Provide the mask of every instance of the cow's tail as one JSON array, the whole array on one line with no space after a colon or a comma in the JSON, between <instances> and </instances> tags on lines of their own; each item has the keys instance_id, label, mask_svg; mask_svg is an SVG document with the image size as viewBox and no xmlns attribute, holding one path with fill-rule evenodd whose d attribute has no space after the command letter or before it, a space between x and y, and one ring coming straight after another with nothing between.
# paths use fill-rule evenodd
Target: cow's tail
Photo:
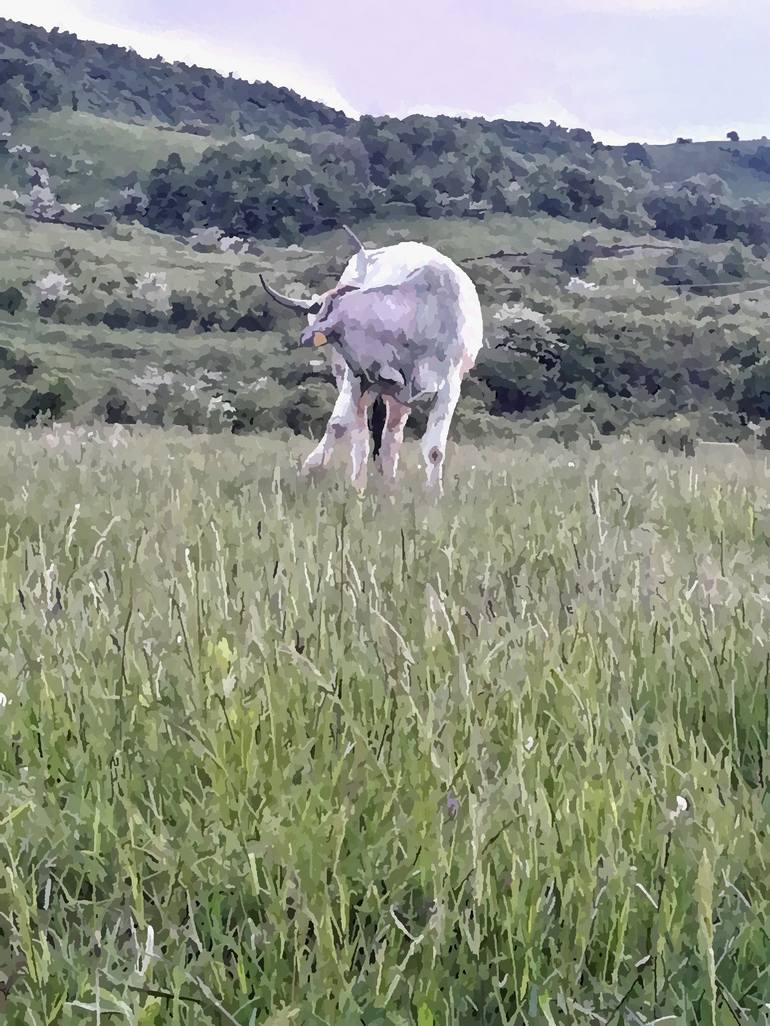
<instances>
[{"instance_id":1,"label":"cow's tail","mask_svg":"<svg viewBox=\"0 0 770 1026\"><path fill-rule=\"evenodd\" d=\"M373 438L373 459L376 460L380 452L383 432L386 419L386 409L384 401L382 397L378 396L371 407L371 427Z\"/></svg>"}]
</instances>

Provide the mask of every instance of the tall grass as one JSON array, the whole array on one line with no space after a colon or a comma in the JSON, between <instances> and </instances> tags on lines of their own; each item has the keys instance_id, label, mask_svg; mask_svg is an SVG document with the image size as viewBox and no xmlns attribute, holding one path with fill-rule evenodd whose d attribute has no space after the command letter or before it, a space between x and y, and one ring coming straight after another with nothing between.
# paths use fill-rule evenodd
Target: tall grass
<instances>
[{"instance_id":1,"label":"tall grass","mask_svg":"<svg viewBox=\"0 0 770 1026\"><path fill-rule=\"evenodd\" d=\"M162 434L82 433L59 429L34 435L4 432L0 460L0 690L0 858L0 1013L10 1025L122 1021L140 1024L367 1024L758 1023L770 1021L770 843L768 839L770 487L764 460L718 471L629 442L567 450L545 442L504 451L452 450L445 501L427 505L411 464L393 495L376 486L358 498L337 474L313 488L296 480L292 454L277 442Z\"/></svg>"}]
</instances>

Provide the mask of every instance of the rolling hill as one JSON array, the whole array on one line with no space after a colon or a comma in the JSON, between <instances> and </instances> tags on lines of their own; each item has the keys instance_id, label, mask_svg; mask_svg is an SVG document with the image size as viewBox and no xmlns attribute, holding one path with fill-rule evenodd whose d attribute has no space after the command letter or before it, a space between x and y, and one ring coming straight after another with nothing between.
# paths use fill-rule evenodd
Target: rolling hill
<instances>
[{"instance_id":1,"label":"rolling hill","mask_svg":"<svg viewBox=\"0 0 770 1026\"><path fill-rule=\"evenodd\" d=\"M665 146L605 146L586 131L529 123L441 117L349 117L269 83L253 83L0 19L0 238L0 419L23 427L44 417L185 425L192 429L285 430L313 435L321 430L335 394L324 360L309 362L291 349L296 322L265 299L257 275L267 271L280 287L314 290L331 284L350 252L340 224L355 224L362 238L380 244L411 237L435 244L464 265L480 290L488 341L464 395L456 430L473 437L517 431L532 422L556 437L611 434L644 427L666 444L685 445L687 437L762 438L770 412L770 352L766 340L770 305L770 155L765 141L681 142Z\"/></svg>"}]
</instances>

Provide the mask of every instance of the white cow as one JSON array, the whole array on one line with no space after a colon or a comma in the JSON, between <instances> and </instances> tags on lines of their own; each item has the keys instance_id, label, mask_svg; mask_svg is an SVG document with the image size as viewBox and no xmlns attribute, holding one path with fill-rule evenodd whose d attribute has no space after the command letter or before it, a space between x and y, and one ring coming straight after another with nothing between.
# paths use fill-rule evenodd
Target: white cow
<instances>
[{"instance_id":1,"label":"white cow","mask_svg":"<svg viewBox=\"0 0 770 1026\"><path fill-rule=\"evenodd\" d=\"M386 406L379 465L385 477L394 480L406 422L415 399L436 396L420 446L428 484L441 491L448 431L461 389L462 379L473 366L483 341L482 314L477 292L468 275L452 261L428 245L408 241L367 251L349 228L345 229L359 247L333 289L310 300L295 300L274 291L260 278L267 292L281 304L307 313L308 324L299 343L316 347L328 345L339 394L323 437L304 463L303 473L326 467L336 446L344 444L351 449L351 480L360 488L365 485L370 442L366 410L381 395Z\"/></svg>"}]
</instances>

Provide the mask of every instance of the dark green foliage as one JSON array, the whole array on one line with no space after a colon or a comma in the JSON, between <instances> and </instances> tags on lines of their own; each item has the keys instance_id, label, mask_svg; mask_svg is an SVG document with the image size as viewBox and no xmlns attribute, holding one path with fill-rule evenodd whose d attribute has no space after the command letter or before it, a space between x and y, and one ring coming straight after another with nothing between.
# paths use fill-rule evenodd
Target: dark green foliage
<instances>
[{"instance_id":1,"label":"dark green foliage","mask_svg":"<svg viewBox=\"0 0 770 1026\"><path fill-rule=\"evenodd\" d=\"M0 310L8 313L13 317L24 305L24 298L22 292L17 288L12 286L8 288L0 291Z\"/></svg>"},{"instance_id":2,"label":"dark green foliage","mask_svg":"<svg viewBox=\"0 0 770 1026\"><path fill-rule=\"evenodd\" d=\"M653 163L647 150L643 145L634 142L626 145L623 149L623 153L625 160L629 162L636 161L646 167L652 167Z\"/></svg>"},{"instance_id":3,"label":"dark green foliage","mask_svg":"<svg viewBox=\"0 0 770 1026\"><path fill-rule=\"evenodd\" d=\"M94 412L108 424L135 424L139 418L139 414L130 398L126 397L119 389L112 387L104 398L97 406Z\"/></svg>"},{"instance_id":4,"label":"dark green foliage","mask_svg":"<svg viewBox=\"0 0 770 1026\"><path fill-rule=\"evenodd\" d=\"M763 174L770 174L770 146L766 145L759 145L754 152L748 154L743 158L743 162L750 168Z\"/></svg>"},{"instance_id":5,"label":"dark green foliage","mask_svg":"<svg viewBox=\"0 0 770 1026\"><path fill-rule=\"evenodd\" d=\"M601 249L595 237L587 234L569 245L561 254L561 259L564 270L573 275L579 276L583 274L593 259L601 253Z\"/></svg>"},{"instance_id":6,"label":"dark green foliage","mask_svg":"<svg viewBox=\"0 0 770 1026\"><path fill-rule=\"evenodd\" d=\"M229 234L250 237L273 237L296 243L304 235L337 226L344 220L355 222L372 214L387 215L396 207L425 217L476 216L493 213L534 211L609 224L628 222L627 199L614 181L617 172L610 158L595 157L565 134L562 149L607 171L604 177L577 164L555 167L545 159L530 164L511 140L501 141L497 126L479 121L414 116L404 120L364 118L340 136L328 132L247 146L238 142L209 149L195 166L187 167L175 153L160 163L138 187L146 199L138 217L153 229L185 234L200 226L215 226ZM133 217L137 214L133 197L114 209L118 216ZM546 144L517 139L526 154L541 153ZM558 138L562 130L547 130Z\"/></svg>"},{"instance_id":7,"label":"dark green foliage","mask_svg":"<svg viewBox=\"0 0 770 1026\"><path fill-rule=\"evenodd\" d=\"M739 408L747 415L758 420L770 420L770 359L764 359L748 369L741 386L739 400Z\"/></svg>"},{"instance_id":8,"label":"dark green foliage","mask_svg":"<svg viewBox=\"0 0 770 1026\"><path fill-rule=\"evenodd\" d=\"M43 392L34 388L19 405L13 413L13 422L18 427L27 427L45 420L58 420L72 407L72 392L70 387L65 381L59 381Z\"/></svg>"},{"instance_id":9,"label":"dark green foliage","mask_svg":"<svg viewBox=\"0 0 770 1026\"><path fill-rule=\"evenodd\" d=\"M10 378L14 379L25 380L33 373L36 368L31 359L25 354L15 352L3 345L0 349L0 370L9 374Z\"/></svg>"}]
</instances>

